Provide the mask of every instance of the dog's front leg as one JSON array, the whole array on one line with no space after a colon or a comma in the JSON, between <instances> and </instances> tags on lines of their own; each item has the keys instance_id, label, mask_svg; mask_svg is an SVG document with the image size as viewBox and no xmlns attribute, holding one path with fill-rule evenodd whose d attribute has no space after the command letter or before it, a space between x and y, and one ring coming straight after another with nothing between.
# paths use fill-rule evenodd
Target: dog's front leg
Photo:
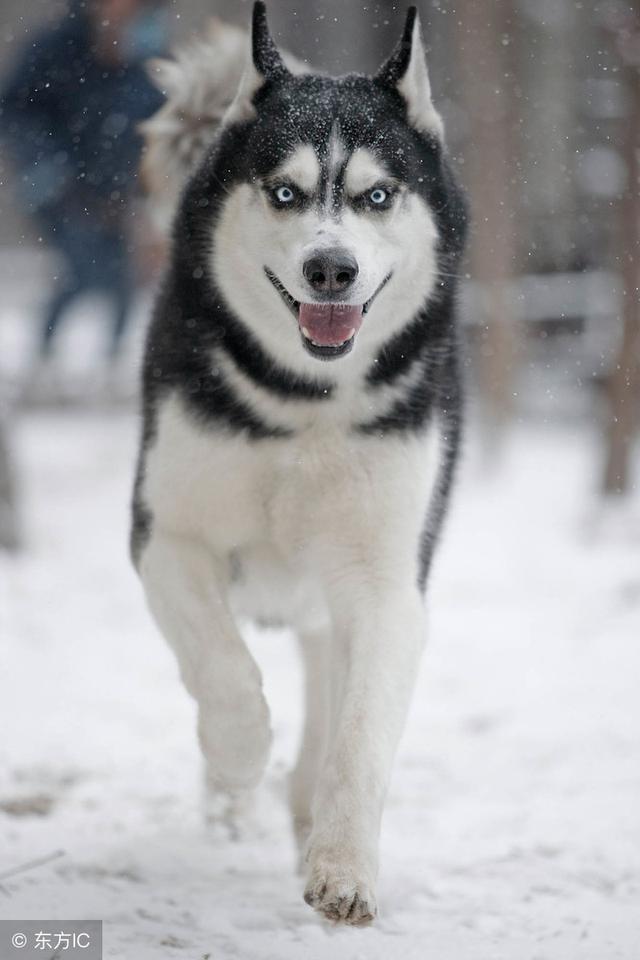
<instances>
[{"instance_id":1,"label":"dog's front leg","mask_svg":"<svg viewBox=\"0 0 640 960\"><path fill-rule=\"evenodd\" d=\"M184 683L198 705L198 732L207 767L207 785L234 798L255 785L261 776L267 760L271 737L268 708L263 695L259 670L236 626L228 604L228 565L197 540L155 530L141 558L140 572L149 605L159 627L176 654Z\"/></svg>"},{"instance_id":2,"label":"dog's front leg","mask_svg":"<svg viewBox=\"0 0 640 960\"><path fill-rule=\"evenodd\" d=\"M307 855L309 874L304 900L331 919L352 924L366 924L376 916L375 885L378 861L378 840L382 809L394 753L402 730L424 640L424 616L421 596L412 582L406 586L369 576L343 577L332 598L336 623L336 661L333 666L337 708L333 717L331 740L314 801L313 824Z\"/></svg>"}]
</instances>

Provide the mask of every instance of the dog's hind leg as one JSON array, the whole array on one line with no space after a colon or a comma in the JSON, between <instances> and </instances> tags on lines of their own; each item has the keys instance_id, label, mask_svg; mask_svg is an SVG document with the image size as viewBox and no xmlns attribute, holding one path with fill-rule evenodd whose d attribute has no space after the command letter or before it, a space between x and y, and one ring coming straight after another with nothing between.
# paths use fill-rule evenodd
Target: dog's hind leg
<instances>
[{"instance_id":1,"label":"dog's hind leg","mask_svg":"<svg viewBox=\"0 0 640 960\"><path fill-rule=\"evenodd\" d=\"M329 667L331 638L329 628L311 630L299 630L297 634L302 655L305 681L305 720L297 760L289 780L289 802L293 830L298 850L300 871L303 869L306 848L312 824L311 807L319 773L327 746L330 705Z\"/></svg>"},{"instance_id":2,"label":"dog's hind leg","mask_svg":"<svg viewBox=\"0 0 640 960\"><path fill-rule=\"evenodd\" d=\"M237 628L228 604L229 565L216 558L204 544L190 538L164 533L156 529L142 555L139 567L149 606L160 629L176 654L183 682L198 704L198 733L207 768L207 783L234 796L254 787L261 777L267 761L271 739L268 708L263 693L259 670Z\"/></svg>"}]
</instances>

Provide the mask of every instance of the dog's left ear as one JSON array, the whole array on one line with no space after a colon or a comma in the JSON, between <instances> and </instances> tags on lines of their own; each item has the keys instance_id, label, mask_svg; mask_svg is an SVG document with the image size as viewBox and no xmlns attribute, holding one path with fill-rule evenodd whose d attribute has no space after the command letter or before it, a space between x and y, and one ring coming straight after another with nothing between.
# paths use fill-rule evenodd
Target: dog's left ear
<instances>
[{"instance_id":1,"label":"dog's left ear","mask_svg":"<svg viewBox=\"0 0 640 960\"><path fill-rule=\"evenodd\" d=\"M236 123L252 119L255 115L253 100L254 95L265 83L285 78L289 73L270 33L267 21L266 6L262 0L256 0L253 9L250 43L250 56L236 96L222 123Z\"/></svg>"},{"instance_id":2,"label":"dog's left ear","mask_svg":"<svg viewBox=\"0 0 640 960\"><path fill-rule=\"evenodd\" d=\"M443 126L441 118L433 104L424 48L421 35L420 22L416 6L411 6L408 10L403 34L395 50L376 75L376 81L396 89L406 102L408 120L420 132L443 139Z\"/></svg>"}]
</instances>

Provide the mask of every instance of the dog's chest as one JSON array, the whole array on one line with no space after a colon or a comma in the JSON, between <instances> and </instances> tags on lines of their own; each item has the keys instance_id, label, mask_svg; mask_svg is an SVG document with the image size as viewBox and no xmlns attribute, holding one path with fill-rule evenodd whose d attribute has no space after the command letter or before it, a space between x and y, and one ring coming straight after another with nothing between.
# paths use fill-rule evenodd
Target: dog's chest
<instances>
[{"instance_id":1,"label":"dog's chest","mask_svg":"<svg viewBox=\"0 0 640 960\"><path fill-rule=\"evenodd\" d=\"M333 505L346 507L347 478L354 467L353 452L342 427L309 429L293 439L248 440L245 436L201 426L186 412L180 400L174 395L166 400L159 411L156 439L147 452L142 495L156 522L174 531L206 539L218 551L232 551L257 542L271 542L287 556L298 553L319 525L326 524Z\"/></svg>"},{"instance_id":2,"label":"dog's chest","mask_svg":"<svg viewBox=\"0 0 640 960\"><path fill-rule=\"evenodd\" d=\"M251 441L244 436L198 424L175 395L165 400L159 412L156 439L147 452L142 495L156 525L176 534L204 540L218 556L235 556L250 563L257 554L270 557L266 566L286 568L301 579L312 579L321 565L335 566L341 559L341 550L360 558L377 551L392 568L413 564L438 464L438 449L424 437L380 440L357 435L336 424L320 423L293 437Z\"/></svg>"}]
</instances>

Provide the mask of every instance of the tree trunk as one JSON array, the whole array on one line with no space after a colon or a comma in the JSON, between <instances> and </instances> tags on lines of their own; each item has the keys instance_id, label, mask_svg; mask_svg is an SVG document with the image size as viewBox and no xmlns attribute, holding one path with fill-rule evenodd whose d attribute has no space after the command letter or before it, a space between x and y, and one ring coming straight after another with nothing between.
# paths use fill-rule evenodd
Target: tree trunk
<instances>
[{"instance_id":1,"label":"tree trunk","mask_svg":"<svg viewBox=\"0 0 640 960\"><path fill-rule=\"evenodd\" d=\"M629 113L625 120L621 134L627 171L627 186L619 206L621 254L622 264L621 277L623 288L622 334L614 370L609 381L609 417L606 440L607 452L603 487L606 494L622 494L628 492L630 485L630 456L633 438L638 426L638 406L640 402L640 164L639 160L640 138L640 64L631 60L624 69L629 100ZM636 23L635 36L640 45L640 23Z\"/></svg>"},{"instance_id":2,"label":"tree trunk","mask_svg":"<svg viewBox=\"0 0 640 960\"><path fill-rule=\"evenodd\" d=\"M14 550L19 547L19 538L14 478L9 455L9 449L7 444L4 424L0 418L0 548Z\"/></svg>"},{"instance_id":3,"label":"tree trunk","mask_svg":"<svg viewBox=\"0 0 640 960\"><path fill-rule=\"evenodd\" d=\"M459 8L463 45L463 89L469 136L465 149L465 181L470 193L473 229L470 248L471 272L483 295L480 309L483 323L478 360L481 401L492 438L509 415L512 404L513 361L515 350L515 333L510 284L513 272L514 244L511 188L513 156L513 143L511 135L510 58L503 40L511 36L514 28L510 0L500 0L494 3L464 3Z\"/></svg>"}]
</instances>

